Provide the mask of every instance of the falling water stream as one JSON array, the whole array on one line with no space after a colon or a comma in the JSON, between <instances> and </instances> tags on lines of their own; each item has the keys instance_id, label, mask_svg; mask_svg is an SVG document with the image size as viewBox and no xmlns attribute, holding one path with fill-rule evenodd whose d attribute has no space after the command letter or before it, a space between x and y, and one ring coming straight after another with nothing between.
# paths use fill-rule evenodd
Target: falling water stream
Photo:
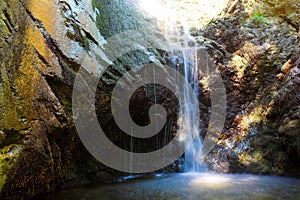
<instances>
[{"instance_id":1,"label":"falling water stream","mask_svg":"<svg viewBox=\"0 0 300 200\"><path fill-rule=\"evenodd\" d=\"M186 172L205 172L205 167L202 163L202 156L201 152L202 148L202 142L200 137L199 122L199 115L198 88L198 63L197 48L196 42L189 34L188 30L183 26L179 26L181 27L175 29L176 37L169 41L173 48L172 59L175 70L178 70L178 66L182 67L182 70L185 78L184 85L183 98L180 102L180 109L178 123L179 128L178 132L180 139L178 139L186 144L185 158L185 162L184 167ZM193 89L191 94L190 87L191 85Z\"/></svg>"},{"instance_id":2,"label":"falling water stream","mask_svg":"<svg viewBox=\"0 0 300 200\"><path fill-rule=\"evenodd\" d=\"M202 160L202 141L200 136L199 123L200 120L199 115L198 88L198 64L197 47L196 43L189 34L189 31L184 26L183 43L183 48L181 49L182 53L184 73L185 77L184 94L183 102L181 102L182 111L180 114L182 120L180 125L181 129L178 133L185 135L186 148L185 153L185 171L190 172L205 172L205 167ZM194 90L191 96L189 92L189 87L190 83ZM190 140L192 140L192 144L188 146Z\"/></svg>"}]
</instances>

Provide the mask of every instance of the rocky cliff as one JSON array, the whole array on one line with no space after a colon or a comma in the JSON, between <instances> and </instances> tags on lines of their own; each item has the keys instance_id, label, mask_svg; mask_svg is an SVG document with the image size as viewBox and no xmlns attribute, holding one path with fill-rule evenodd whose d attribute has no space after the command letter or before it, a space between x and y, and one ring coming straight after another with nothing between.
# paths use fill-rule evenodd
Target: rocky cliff
<instances>
[{"instance_id":1,"label":"rocky cliff","mask_svg":"<svg viewBox=\"0 0 300 200\"><path fill-rule=\"evenodd\" d=\"M299 36L299 23L300 17L299 13L300 3L295 1L252 1L230 1L221 18L214 20L198 32L198 41L207 48L219 69L223 77L227 95L227 113L225 126L218 140L218 144L207 158L210 169L222 172L241 172L265 174L290 175L299 175L299 167L296 163L300 161L299 136L300 131L299 120L299 67L299 47L300 43Z\"/></svg>"},{"instance_id":2,"label":"rocky cliff","mask_svg":"<svg viewBox=\"0 0 300 200\"><path fill-rule=\"evenodd\" d=\"M103 50L106 43L106 38L123 31L141 26L142 22L132 10L131 6L124 1L105 1L76 0L64 1L52 0L48 1L30 0L2 0L0 6L0 39L1 76L0 83L0 183L1 199L29 198L39 194L51 191L57 188L66 187L96 180L102 182L110 182L121 173L113 170L96 161L85 149L81 143L74 127L71 108L72 104L72 87L77 71L82 67L88 74L96 74L100 66L111 65L99 82L99 89L96 95L99 115L104 113L101 119L104 126L111 121L111 114L106 114L110 104L111 87L126 68L132 65L133 59L136 64L147 61L157 53L144 50L138 51L112 62L105 54ZM112 139L118 140L118 136L111 136Z\"/></svg>"}]
</instances>

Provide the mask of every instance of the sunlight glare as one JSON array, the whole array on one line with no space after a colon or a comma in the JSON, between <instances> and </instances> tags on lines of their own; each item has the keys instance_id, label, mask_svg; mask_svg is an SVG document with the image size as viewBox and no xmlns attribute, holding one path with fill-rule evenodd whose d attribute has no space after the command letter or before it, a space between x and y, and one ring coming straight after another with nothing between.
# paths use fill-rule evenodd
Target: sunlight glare
<instances>
[{"instance_id":1,"label":"sunlight glare","mask_svg":"<svg viewBox=\"0 0 300 200\"><path fill-rule=\"evenodd\" d=\"M202 174L191 180L190 185L193 187L202 187L212 189L220 189L228 187L231 179L228 177L224 175L210 174Z\"/></svg>"},{"instance_id":2,"label":"sunlight glare","mask_svg":"<svg viewBox=\"0 0 300 200\"><path fill-rule=\"evenodd\" d=\"M150 15L156 18L161 19L166 17L172 15L170 10L165 6L164 5L160 0L139 0L139 6Z\"/></svg>"},{"instance_id":3,"label":"sunlight glare","mask_svg":"<svg viewBox=\"0 0 300 200\"><path fill-rule=\"evenodd\" d=\"M169 22L173 22L188 23L189 27L200 27L210 22L214 18L218 17L221 13L223 9L227 6L229 0L191 0L187 1L179 0L137 0L139 7L149 15L161 21Z\"/></svg>"}]
</instances>

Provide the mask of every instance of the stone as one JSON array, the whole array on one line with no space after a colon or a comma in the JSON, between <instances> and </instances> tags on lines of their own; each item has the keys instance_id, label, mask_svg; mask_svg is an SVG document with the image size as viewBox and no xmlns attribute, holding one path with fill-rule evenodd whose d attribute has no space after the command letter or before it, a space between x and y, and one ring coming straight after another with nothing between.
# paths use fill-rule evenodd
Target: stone
<instances>
[{"instance_id":1,"label":"stone","mask_svg":"<svg viewBox=\"0 0 300 200\"><path fill-rule=\"evenodd\" d=\"M300 160L298 135L300 130L298 113L299 99L299 71L298 67L299 51L298 23L287 16L297 16L300 4L293 1L278 2L249 0L250 1L230 1L228 8L224 10L222 17L213 21L199 31L201 41L212 40L222 46L227 55L220 58L214 57L214 53L218 48L211 46L209 52L215 59L215 63L219 65L223 75L227 96L227 114L223 132L219 138L218 145L212 151L206 160L210 169L228 173L228 169L213 161L219 159L221 154L225 162L230 163L230 172L236 172L257 173L300 176L299 171L299 167L292 163ZM294 6L286 6L290 3Z\"/></svg>"}]
</instances>

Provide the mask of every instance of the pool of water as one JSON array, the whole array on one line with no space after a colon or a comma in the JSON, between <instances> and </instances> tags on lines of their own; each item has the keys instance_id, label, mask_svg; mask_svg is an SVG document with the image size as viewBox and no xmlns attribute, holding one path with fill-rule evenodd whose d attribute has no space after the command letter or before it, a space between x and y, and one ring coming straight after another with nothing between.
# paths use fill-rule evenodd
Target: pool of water
<instances>
[{"instance_id":1,"label":"pool of water","mask_svg":"<svg viewBox=\"0 0 300 200\"><path fill-rule=\"evenodd\" d=\"M58 200L67 199L74 200L78 199L91 200L142 200L146 199L153 200L186 200L184 199L199 200L203 199L207 200L211 200L254 199L263 199L267 200L280 199L289 199L296 200L300 199L300 179L270 176L244 175L233 174L225 175L196 173L184 173L180 174L175 174L130 180L112 184L92 185L84 186L76 189L66 190L53 194L48 195L45 199L49 200L52 199Z\"/></svg>"}]
</instances>

